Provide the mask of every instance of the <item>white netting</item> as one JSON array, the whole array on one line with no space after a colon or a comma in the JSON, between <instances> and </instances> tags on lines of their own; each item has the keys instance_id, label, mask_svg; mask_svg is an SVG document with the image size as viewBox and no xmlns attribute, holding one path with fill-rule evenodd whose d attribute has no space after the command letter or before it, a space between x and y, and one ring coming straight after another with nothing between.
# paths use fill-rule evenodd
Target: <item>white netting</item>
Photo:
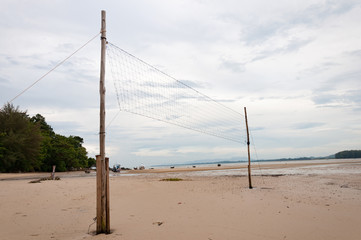
<instances>
[{"instance_id":1,"label":"white netting","mask_svg":"<svg viewBox=\"0 0 361 240\"><path fill-rule=\"evenodd\" d=\"M112 44L108 42L107 49L107 58L113 78L118 100L119 106L121 110L140 115L196 131L236 142L246 143L244 116L233 110L201 93L188 85L170 76L150 65Z\"/></svg>"}]
</instances>

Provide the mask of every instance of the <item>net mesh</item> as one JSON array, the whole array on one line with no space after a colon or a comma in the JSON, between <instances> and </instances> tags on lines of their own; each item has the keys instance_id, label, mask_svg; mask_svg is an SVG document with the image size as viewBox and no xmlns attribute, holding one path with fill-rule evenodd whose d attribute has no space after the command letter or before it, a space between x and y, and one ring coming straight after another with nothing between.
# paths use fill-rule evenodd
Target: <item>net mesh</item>
<instances>
[{"instance_id":1,"label":"net mesh","mask_svg":"<svg viewBox=\"0 0 361 240\"><path fill-rule=\"evenodd\" d=\"M244 116L238 112L203 94L185 83L174 78L114 45L108 42L107 49L107 59L114 83L120 110L143 116L171 124L202 133L232 141L246 144Z\"/></svg>"}]
</instances>

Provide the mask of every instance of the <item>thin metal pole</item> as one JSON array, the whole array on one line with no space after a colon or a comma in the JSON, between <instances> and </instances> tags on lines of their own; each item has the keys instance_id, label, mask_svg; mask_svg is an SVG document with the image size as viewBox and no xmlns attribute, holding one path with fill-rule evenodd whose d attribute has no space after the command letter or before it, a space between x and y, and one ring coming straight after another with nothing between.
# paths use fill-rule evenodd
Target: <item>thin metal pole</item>
<instances>
[{"instance_id":1,"label":"thin metal pole","mask_svg":"<svg viewBox=\"0 0 361 240\"><path fill-rule=\"evenodd\" d=\"M248 123L246 107L244 107L245 117L246 126L247 134L247 138L248 154L248 173L249 185L249 189L250 189L254 188L252 187L251 178L251 169L250 152L250 147L249 132Z\"/></svg>"},{"instance_id":2,"label":"thin metal pole","mask_svg":"<svg viewBox=\"0 0 361 240\"><path fill-rule=\"evenodd\" d=\"M110 226L109 225L109 203L108 198L109 194L108 190L110 186L107 186L107 176L108 172L105 157L105 83L105 66L106 44L106 13L103 9L101 12L101 55L100 78L99 90L100 94L100 129L99 133L100 153L97 157L97 222L97 233L109 233Z\"/></svg>"}]
</instances>

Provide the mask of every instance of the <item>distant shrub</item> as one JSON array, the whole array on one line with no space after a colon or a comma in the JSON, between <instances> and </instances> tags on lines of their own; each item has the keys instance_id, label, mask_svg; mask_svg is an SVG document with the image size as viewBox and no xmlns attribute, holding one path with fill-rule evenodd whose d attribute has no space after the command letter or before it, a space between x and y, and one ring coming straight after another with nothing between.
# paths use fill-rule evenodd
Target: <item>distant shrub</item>
<instances>
[{"instance_id":1,"label":"distant shrub","mask_svg":"<svg viewBox=\"0 0 361 240\"><path fill-rule=\"evenodd\" d=\"M167 178L165 179L160 180L162 181L183 181L183 179L177 178Z\"/></svg>"},{"instance_id":2,"label":"distant shrub","mask_svg":"<svg viewBox=\"0 0 361 240\"><path fill-rule=\"evenodd\" d=\"M28 183L40 183L42 181L53 180L52 177L45 177L41 178L37 180L33 180ZM53 179L56 180L60 180L60 177L57 176Z\"/></svg>"}]
</instances>

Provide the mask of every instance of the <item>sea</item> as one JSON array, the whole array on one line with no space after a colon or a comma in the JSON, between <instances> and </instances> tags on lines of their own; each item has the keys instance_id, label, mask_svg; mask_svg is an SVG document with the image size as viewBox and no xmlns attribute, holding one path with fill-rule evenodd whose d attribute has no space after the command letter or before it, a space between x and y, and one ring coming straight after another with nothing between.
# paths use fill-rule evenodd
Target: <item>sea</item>
<instances>
[{"instance_id":1,"label":"sea","mask_svg":"<svg viewBox=\"0 0 361 240\"><path fill-rule=\"evenodd\" d=\"M343 174L361 174L361 159L323 159L321 160L289 160L256 162L252 163L252 176L271 176L294 175L310 175ZM179 168L190 168L188 169L197 168L215 168L211 170L195 171L169 172L165 174L172 177L197 176L248 176L247 162L234 162L232 163L211 163L194 165L196 164L182 164L171 166L155 166L150 168L159 169L165 169L170 168L174 169ZM111 176L131 176L152 174L154 173L131 173L127 171L121 171L121 173L111 173ZM218 164L228 167L235 167L236 169L217 169ZM243 168L236 168L241 166L243 166Z\"/></svg>"}]
</instances>

